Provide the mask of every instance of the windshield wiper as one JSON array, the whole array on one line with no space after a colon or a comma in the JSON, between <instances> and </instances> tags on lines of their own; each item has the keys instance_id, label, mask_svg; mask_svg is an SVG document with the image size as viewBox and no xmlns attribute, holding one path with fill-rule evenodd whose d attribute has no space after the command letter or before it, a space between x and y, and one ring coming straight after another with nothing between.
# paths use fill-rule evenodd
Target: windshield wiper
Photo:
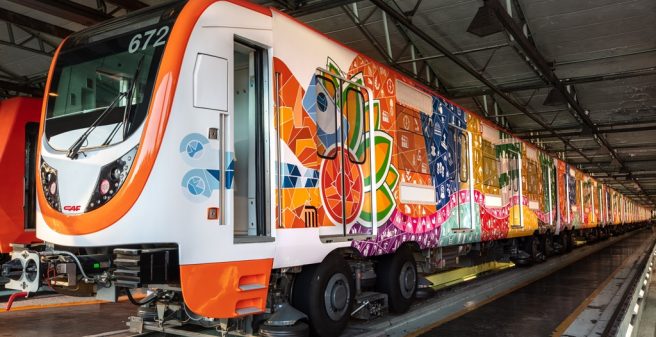
<instances>
[{"instance_id":1,"label":"windshield wiper","mask_svg":"<svg viewBox=\"0 0 656 337\"><path fill-rule=\"evenodd\" d=\"M126 106L124 110L123 123L123 141L126 137L131 123L129 121L131 113L132 107L132 102L133 96L140 74L145 56L142 54L135 71L133 78L133 82L130 88L128 93Z\"/></svg>"},{"instance_id":2,"label":"windshield wiper","mask_svg":"<svg viewBox=\"0 0 656 337\"><path fill-rule=\"evenodd\" d=\"M123 125L123 141L126 137L128 132L129 123L128 125L132 107L132 101L133 95L141 70L143 62L145 55L141 55L141 57L138 63L133 76L133 81L129 89L126 94L126 104L124 109L123 118L122 122L118 123L113 129L105 140L102 145L104 146L109 145L116 134L120 126Z\"/></svg>"},{"instance_id":3,"label":"windshield wiper","mask_svg":"<svg viewBox=\"0 0 656 337\"><path fill-rule=\"evenodd\" d=\"M99 124L105 118L120 99L124 97L129 93L126 92L120 92L114 99L108 107L103 110L97 118L85 131L69 148L66 156L72 159L77 159L79 153L82 146L89 136L95 129Z\"/></svg>"}]
</instances>

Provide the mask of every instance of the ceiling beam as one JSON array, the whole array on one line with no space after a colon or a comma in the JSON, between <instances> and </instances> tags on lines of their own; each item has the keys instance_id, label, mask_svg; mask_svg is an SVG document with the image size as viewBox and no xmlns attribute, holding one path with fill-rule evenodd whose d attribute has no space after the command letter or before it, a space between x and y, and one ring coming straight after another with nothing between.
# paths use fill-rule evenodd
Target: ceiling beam
<instances>
[{"instance_id":1,"label":"ceiling beam","mask_svg":"<svg viewBox=\"0 0 656 337\"><path fill-rule=\"evenodd\" d=\"M643 68L620 72L567 78L560 81L565 85L582 84L623 79L635 78L639 77L656 75L656 67ZM501 90L505 92L513 92L549 88L553 85L541 81L525 81L515 81L498 85ZM462 88L454 88L450 90L452 98L463 98L477 96L487 95L492 93L491 89L484 87L466 87Z\"/></svg>"},{"instance_id":2,"label":"ceiling beam","mask_svg":"<svg viewBox=\"0 0 656 337\"><path fill-rule=\"evenodd\" d=\"M19 26L26 27L38 32L43 33L60 38L64 38L73 33L74 32L65 28L42 21L17 13L4 9L0 8L0 20L2 20Z\"/></svg>"},{"instance_id":3,"label":"ceiling beam","mask_svg":"<svg viewBox=\"0 0 656 337\"><path fill-rule=\"evenodd\" d=\"M39 44L39 49L25 45L25 44L34 38L30 37L25 40L21 42L0 40L0 45L2 45L23 50L42 55L48 57L52 57L53 51L54 53L55 47L50 50L46 50L44 44Z\"/></svg>"},{"instance_id":4,"label":"ceiling beam","mask_svg":"<svg viewBox=\"0 0 656 337\"><path fill-rule=\"evenodd\" d=\"M656 120L635 120L631 121L620 121L609 123L601 124L597 124L597 127L600 128L624 126L636 126L648 124L656 124ZM576 123L576 125L556 127L551 128L556 132L564 131L570 131L581 130L581 125ZM546 130L540 129L533 129L531 130L519 130L515 133L520 137L532 133L539 132L543 132ZM630 111L623 110L619 110L614 113L619 114L624 114ZM645 109L641 111L650 112L656 112L656 109Z\"/></svg>"},{"instance_id":5,"label":"ceiling beam","mask_svg":"<svg viewBox=\"0 0 656 337\"><path fill-rule=\"evenodd\" d=\"M43 89L38 89L40 88L33 87L19 83L2 80L0 80L0 90L7 90L15 92L27 94L32 96L39 97L43 96Z\"/></svg>"},{"instance_id":6,"label":"ceiling beam","mask_svg":"<svg viewBox=\"0 0 656 337\"><path fill-rule=\"evenodd\" d=\"M549 130L552 128L536 115L528 111L525 106L499 89L496 85L482 75L478 70L474 69L469 65L455 55L429 35L422 29L418 27L402 13L397 11L383 0L369 0L375 5L414 34L426 42L431 46L443 54L457 65L489 88L500 97L522 112L543 128ZM551 132L555 135L557 133ZM562 141L567 142L567 140Z\"/></svg>"},{"instance_id":7,"label":"ceiling beam","mask_svg":"<svg viewBox=\"0 0 656 337\"><path fill-rule=\"evenodd\" d=\"M522 135L521 137L525 139L537 139L552 138L560 136L561 137L591 136L592 134L583 130L576 130L578 131L566 132L558 132L557 135L547 134L536 134ZM656 130L656 125L651 126L637 127L630 127L615 129L603 129L599 128L596 133L602 134L621 133L630 132L651 131Z\"/></svg>"},{"instance_id":8,"label":"ceiling beam","mask_svg":"<svg viewBox=\"0 0 656 337\"><path fill-rule=\"evenodd\" d=\"M556 132L552 130L551 126L541 119L538 115L531 112L522 104L512 97L502 91L480 73L455 55L420 28L413 24L413 22L405 17L405 15L397 11L383 0L369 0L393 19L397 21L418 37L443 54L457 65L489 88L500 97L512 105L542 127L553 134L558 138L567 146L576 149L572 144L569 139L558 136ZM582 151L578 150L576 151L589 162L592 162L592 159Z\"/></svg>"},{"instance_id":9,"label":"ceiling beam","mask_svg":"<svg viewBox=\"0 0 656 337\"><path fill-rule=\"evenodd\" d=\"M599 165L604 166L608 166L613 165L613 162L605 160L606 161L597 161L590 163L581 163L581 169L592 171ZM656 157L631 157L633 158L624 159L625 163L632 164L642 163L649 162L656 162Z\"/></svg>"},{"instance_id":10,"label":"ceiling beam","mask_svg":"<svg viewBox=\"0 0 656 337\"><path fill-rule=\"evenodd\" d=\"M346 5L357 2L362 0L329 0L317 1L306 5L304 1L274 0L281 6L277 6L286 13L294 17L298 17L316 13L319 12L328 10Z\"/></svg>"},{"instance_id":11,"label":"ceiling beam","mask_svg":"<svg viewBox=\"0 0 656 337\"><path fill-rule=\"evenodd\" d=\"M617 150L629 151L636 150L644 150L640 152L652 152L648 150L656 151L656 144L646 144L642 144L616 145L613 147ZM583 151L587 151L598 150L600 146L593 146L591 147L579 147L579 149ZM563 152L570 152L574 150L568 149L562 148L564 149L554 149L554 151Z\"/></svg>"},{"instance_id":12,"label":"ceiling beam","mask_svg":"<svg viewBox=\"0 0 656 337\"><path fill-rule=\"evenodd\" d=\"M105 1L114 5L122 8L128 11L133 11L148 7L149 5L137 0L105 0Z\"/></svg>"},{"instance_id":13,"label":"ceiling beam","mask_svg":"<svg viewBox=\"0 0 656 337\"><path fill-rule=\"evenodd\" d=\"M113 18L111 15L104 13L93 8L82 5L69 0L9 0L23 6L24 6L52 15L71 21L87 26L90 26L103 21Z\"/></svg>"},{"instance_id":14,"label":"ceiling beam","mask_svg":"<svg viewBox=\"0 0 656 337\"><path fill-rule=\"evenodd\" d=\"M395 62L393 58L381 44L366 27L366 19L362 20L350 9L346 6L342 6L342 9L346 15L350 18L355 27L358 28L365 38L369 41L389 66L406 75L415 79L425 85L430 87L434 87L432 83L428 81L419 74L407 69ZM413 42L407 41L411 44Z\"/></svg>"},{"instance_id":15,"label":"ceiling beam","mask_svg":"<svg viewBox=\"0 0 656 337\"><path fill-rule=\"evenodd\" d=\"M485 0L485 5L490 6L497 18L505 29L513 38L523 53L537 68L545 80L549 82L566 100L575 112L572 115L581 122L584 129L591 131L597 141L610 152L611 157L619 163L621 170L631 172L617 155L603 134L592 121L589 116L589 112L582 108L569 86L563 84L554 71L552 66L537 49L533 43L527 38L523 30L508 13L498 0ZM635 183L645 195L650 196L644 190L638 181L633 179ZM550 133L555 133L552 129Z\"/></svg>"}]
</instances>

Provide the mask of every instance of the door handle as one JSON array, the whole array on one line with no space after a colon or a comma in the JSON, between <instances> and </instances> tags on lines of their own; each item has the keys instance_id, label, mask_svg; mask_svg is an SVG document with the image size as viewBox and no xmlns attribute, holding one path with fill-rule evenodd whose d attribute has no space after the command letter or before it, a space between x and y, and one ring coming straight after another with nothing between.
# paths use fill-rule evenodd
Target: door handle
<instances>
[{"instance_id":1,"label":"door handle","mask_svg":"<svg viewBox=\"0 0 656 337\"><path fill-rule=\"evenodd\" d=\"M225 124L226 114L220 114L218 135L220 150L220 163L219 163L221 175L220 188L220 214L219 225L226 225L225 218L226 209L225 192L227 184L227 176L225 159L226 155L225 142Z\"/></svg>"}]
</instances>

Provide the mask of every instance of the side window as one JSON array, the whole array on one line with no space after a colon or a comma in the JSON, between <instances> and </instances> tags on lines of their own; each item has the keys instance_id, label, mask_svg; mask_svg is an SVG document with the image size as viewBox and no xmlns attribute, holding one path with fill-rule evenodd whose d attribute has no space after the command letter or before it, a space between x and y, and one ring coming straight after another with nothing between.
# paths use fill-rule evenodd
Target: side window
<instances>
[{"instance_id":1,"label":"side window","mask_svg":"<svg viewBox=\"0 0 656 337\"><path fill-rule=\"evenodd\" d=\"M498 163L496 156L495 149L491 142L484 140L482 141L483 153L483 184L490 187L494 187L499 188L500 186L499 182L498 167Z\"/></svg>"},{"instance_id":2,"label":"side window","mask_svg":"<svg viewBox=\"0 0 656 337\"><path fill-rule=\"evenodd\" d=\"M528 193L533 194L537 194L538 192L537 170L537 165L535 162L529 161L527 164L527 180L528 184L527 189Z\"/></svg>"},{"instance_id":3,"label":"side window","mask_svg":"<svg viewBox=\"0 0 656 337\"><path fill-rule=\"evenodd\" d=\"M364 144L365 140L366 124L364 112L365 99L364 96L360 90L352 87L348 87L345 93L343 108L344 114L348 123L348 130L344 130L346 136L345 141L346 144L349 149L355 149L352 151L348 151L348 157L351 162L358 164L364 164L366 156L366 153Z\"/></svg>"},{"instance_id":4,"label":"side window","mask_svg":"<svg viewBox=\"0 0 656 337\"><path fill-rule=\"evenodd\" d=\"M468 170L469 166L468 145L469 140L467 134L463 132L458 132L457 135L460 148L460 158L459 177L461 182L468 182L469 174Z\"/></svg>"},{"instance_id":5,"label":"side window","mask_svg":"<svg viewBox=\"0 0 656 337\"><path fill-rule=\"evenodd\" d=\"M511 187L513 192L519 192L520 188L519 166L520 160L520 153L518 152L512 152L510 158L510 167L511 165L510 171Z\"/></svg>"},{"instance_id":6,"label":"side window","mask_svg":"<svg viewBox=\"0 0 656 337\"><path fill-rule=\"evenodd\" d=\"M336 99L337 89L335 83L332 79L322 75L316 75L314 79L314 83L316 95L316 99L314 107L317 121L317 133L319 140L317 147L317 152L320 157L330 159L334 159L337 153L335 147L338 142L338 123L336 109Z\"/></svg>"}]
</instances>

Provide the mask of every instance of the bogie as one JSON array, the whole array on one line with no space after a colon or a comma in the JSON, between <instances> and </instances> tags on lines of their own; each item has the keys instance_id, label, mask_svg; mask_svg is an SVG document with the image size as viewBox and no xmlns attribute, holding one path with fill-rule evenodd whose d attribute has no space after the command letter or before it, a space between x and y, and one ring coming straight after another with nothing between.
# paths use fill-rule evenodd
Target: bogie
<instances>
[{"instance_id":1,"label":"bogie","mask_svg":"<svg viewBox=\"0 0 656 337\"><path fill-rule=\"evenodd\" d=\"M377 285L377 290L388 295L389 308L391 312L398 313L402 313L407 311L412 303L415 294L417 290L418 274L413 252L409 245L402 245L395 253L384 255L378 258L376 263Z\"/></svg>"},{"instance_id":2,"label":"bogie","mask_svg":"<svg viewBox=\"0 0 656 337\"><path fill-rule=\"evenodd\" d=\"M352 276L352 272L344 258L337 252L332 252L321 263L312 265L304 266L302 271L297 275L293 285L292 298L292 305L304 313L309 317L311 331L313 335L324 337L338 336L345 327L350 316L351 308L355 294L355 284Z\"/></svg>"}]
</instances>

